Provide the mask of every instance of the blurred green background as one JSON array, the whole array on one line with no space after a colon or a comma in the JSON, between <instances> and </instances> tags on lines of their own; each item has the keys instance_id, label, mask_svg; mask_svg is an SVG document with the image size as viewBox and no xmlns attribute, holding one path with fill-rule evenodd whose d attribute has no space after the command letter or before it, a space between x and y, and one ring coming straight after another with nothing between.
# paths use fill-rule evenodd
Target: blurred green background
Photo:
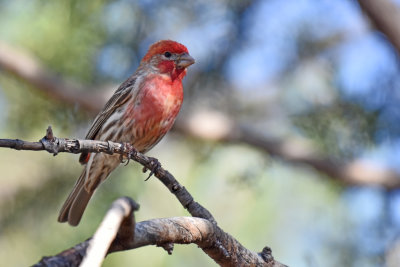
<instances>
[{"instance_id":1,"label":"blurred green background","mask_svg":"<svg viewBox=\"0 0 400 267\"><path fill-rule=\"evenodd\" d=\"M196 61L189 69L185 82L185 101L178 120L190 120L191 116L206 111L224 116L267 140L280 140L296 151L290 141L303 140L322 158L341 163L336 168L358 159L365 166L400 172L400 130L399 57L391 43L372 26L355 1L345 0L330 1L326 0L194 1L155 1L151 0L85 1L0 0L0 43L36 59L51 75L72 84L68 90L104 101L135 70L150 43L162 39L172 39L185 44ZM196 200L210 210L222 228L251 250L260 252L265 245L271 246L275 259L290 266L400 266L388 264L391 252L399 237L400 217L400 195L396 185L390 189L384 184L364 184L363 179L356 185L341 182L322 171L318 171L308 164L297 164L245 142L234 142L195 137L186 131L175 129L148 154L157 158L192 194ZM136 162L120 168L100 187L89 205L79 226L75 228L56 222L58 211L81 171L77 155L61 154L55 157L47 153L0 149L0 257L5 266L27 266L35 263L43 256L53 255L78 243L92 235L112 201L121 196L130 196L142 206L136 215L138 221L161 217L189 216L179 203L157 179L143 180L147 177ZM48 125L52 126L57 137L83 138L96 112L80 104L60 100L5 68L0 66L0 137L35 141L42 138ZM148 247L108 255L103 266L216 266L214 262L194 245L176 245L172 257L160 248ZM213 131L221 125L213 124L209 128L206 121L197 128ZM4 46L0 46L0 52L6 53Z\"/></svg>"}]
</instances>

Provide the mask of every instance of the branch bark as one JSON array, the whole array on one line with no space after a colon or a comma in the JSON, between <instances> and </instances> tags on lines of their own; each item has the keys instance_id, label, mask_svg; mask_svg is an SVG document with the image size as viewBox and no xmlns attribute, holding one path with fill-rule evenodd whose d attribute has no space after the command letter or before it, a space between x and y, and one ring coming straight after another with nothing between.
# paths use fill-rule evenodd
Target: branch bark
<instances>
[{"instance_id":1,"label":"branch bark","mask_svg":"<svg viewBox=\"0 0 400 267\"><path fill-rule=\"evenodd\" d=\"M400 174L389 168L375 166L355 159L349 162L339 162L328 157L322 156L313 150L309 145L304 146L307 140L294 143L290 140L278 139L271 139L253 131L249 128L239 124L225 114L218 112L200 112L184 119L178 119L173 129L189 136L206 140L218 141L230 143L243 143L259 149L271 155L291 163L310 166L324 174L326 178L330 178L346 185L380 186L388 190L400 188ZM62 100L73 105L78 104L87 111L97 113L102 107L105 101L94 101L92 93L89 98L81 89L71 87L66 81L58 79L37 62L35 58L15 49L2 50L7 45L0 43L0 67L14 75L35 86L39 90L45 92L52 98ZM47 81L42 83L37 80ZM365 2L374 2L369 0Z\"/></svg>"},{"instance_id":2,"label":"branch bark","mask_svg":"<svg viewBox=\"0 0 400 267\"><path fill-rule=\"evenodd\" d=\"M134 241L130 244L123 244L117 248L111 247L108 253L138 248L149 245L154 245L162 247L167 247L169 251L172 244L197 244L201 249L221 266L256 266L283 267L284 265L274 260L272 256L270 248L264 248L262 253L255 253L246 249L237 242L233 237L226 233L217 226L205 219L189 217L176 217L168 218L154 219L136 223L134 230ZM91 241L91 238L52 257L45 257L35 265L35 267L55 266L61 267L66 266L78 266L84 256Z\"/></svg>"},{"instance_id":3,"label":"branch bark","mask_svg":"<svg viewBox=\"0 0 400 267\"><path fill-rule=\"evenodd\" d=\"M125 197L127 198L121 198L113 202L112 206L111 206L101 224L94 235L91 239L84 258L80 266L83 267L92 267L101 266L102 262L109 250L114 251L118 248L133 244L135 239L134 231L135 227L135 220L133 214L134 211L138 210L139 206L132 199Z\"/></svg>"},{"instance_id":4,"label":"branch bark","mask_svg":"<svg viewBox=\"0 0 400 267\"><path fill-rule=\"evenodd\" d=\"M130 144L126 143L123 144L110 141L86 140L60 138L54 137L50 125L45 136L38 142L31 142L15 139L0 139L0 147L4 147L19 150L37 150L35 151L45 150L54 155L56 155L61 152L74 153L80 153L84 152L97 153L101 152L110 154L117 153L129 159L127 160L133 160L139 163L144 167L143 171L151 170L155 177L156 177L173 193L183 206L192 216L206 219L216 224L215 220L209 211L195 201L186 188L179 183L171 173L156 164L157 160L136 151Z\"/></svg>"},{"instance_id":5,"label":"branch bark","mask_svg":"<svg viewBox=\"0 0 400 267\"><path fill-rule=\"evenodd\" d=\"M77 266L87 254L82 266L99 266L105 255L112 252L136 248L146 245L156 245L161 246L171 253L172 249L172 244L177 243L182 244L195 243L209 256L222 266L285 266L273 259L270 248L266 247L258 254L247 249L234 238L218 227L216 221L209 211L195 201L188 191L167 171L159 165L154 169L154 159L141 154L128 144L121 144L109 141L67 139L54 137L51 127L49 127L44 138L37 142L30 142L13 139L0 139L0 146L20 150L45 150L55 155L61 152L78 153L84 152L99 153L116 153L133 160L143 165L145 169L151 169L156 177L176 196L185 209L189 211L191 215L198 218L180 218L158 219L135 224L132 212L139 207L133 201L126 199L120 199L113 204L95 235L92 239L79 244L53 257L44 257L36 266Z\"/></svg>"},{"instance_id":6,"label":"branch bark","mask_svg":"<svg viewBox=\"0 0 400 267\"><path fill-rule=\"evenodd\" d=\"M385 0L357 0L361 8L367 15L378 30L385 34L388 39L396 49L399 56L400 56L400 8L393 1Z\"/></svg>"}]
</instances>

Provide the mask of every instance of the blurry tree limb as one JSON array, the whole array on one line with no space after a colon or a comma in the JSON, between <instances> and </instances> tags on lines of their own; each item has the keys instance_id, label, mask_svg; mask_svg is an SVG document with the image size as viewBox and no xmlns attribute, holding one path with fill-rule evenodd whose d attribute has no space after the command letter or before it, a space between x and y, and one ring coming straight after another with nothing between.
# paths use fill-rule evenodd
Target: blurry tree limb
<instances>
[{"instance_id":1,"label":"blurry tree limb","mask_svg":"<svg viewBox=\"0 0 400 267\"><path fill-rule=\"evenodd\" d=\"M400 240L398 239L397 238L387 250L385 254L385 266L388 267L393 267L400 266Z\"/></svg>"},{"instance_id":2,"label":"blurry tree limb","mask_svg":"<svg viewBox=\"0 0 400 267\"><path fill-rule=\"evenodd\" d=\"M98 102L103 103L104 101L99 95L95 95L86 90L81 86L65 80L59 77L54 73L47 69L33 56L24 51L10 46L0 41L0 71L6 71L28 83L36 88L40 88L40 90L54 99L68 103L78 103L82 108L91 112L97 112L101 107L98 106Z\"/></svg>"},{"instance_id":3,"label":"blurry tree limb","mask_svg":"<svg viewBox=\"0 0 400 267\"><path fill-rule=\"evenodd\" d=\"M226 115L219 112L208 113L200 112L182 119L178 119L173 129L190 136L207 140L226 142L242 143L247 144L262 150L271 155L292 163L308 165L327 175L326 177L339 181L347 185L372 185L381 186L389 190L400 188L400 174L390 169L355 160L350 162L339 162L316 152L309 145L303 146L307 141L293 142L290 140L281 140L272 139L261 134L253 131L248 127L238 124L232 119ZM95 113L101 110L105 101L97 101L93 99L93 94L87 95L83 91L76 88L72 88L64 81L52 76L51 72L46 70L41 66L40 71L35 71L36 66L40 66L34 59L23 52L15 49L10 50L12 54L8 55L1 50L6 46L0 42L0 67L29 83L33 85L39 90L43 91L52 97L74 105L78 103L80 106L88 111ZM36 81L41 79L47 76L45 86ZM23 74L28 72L30 75Z\"/></svg>"},{"instance_id":4,"label":"blurry tree limb","mask_svg":"<svg viewBox=\"0 0 400 267\"><path fill-rule=\"evenodd\" d=\"M138 209L138 205L128 198L122 198L114 202L93 238L84 242L53 257L44 257L36 266L78 266L84 257L83 266L100 266L102 260L107 254L112 252L136 248L147 245L155 245L163 247L171 254L174 243L184 244L195 243L209 256L222 266L285 266L274 260L268 247L258 254L251 251L242 246L238 241L218 227L216 222L210 212L195 201L188 191L167 171L160 166L154 169L154 160L138 152L128 144L122 144L108 141L65 139L55 137L49 126L45 137L38 142L30 142L12 139L0 139L0 147L40 151L45 150L55 155L61 152L77 153L86 152L97 153L120 154L141 164L147 169L153 170L154 174L178 199L191 215L199 218L176 218L152 220L136 224L133 215L133 211Z\"/></svg>"},{"instance_id":5,"label":"blurry tree limb","mask_svg":"<svg viewBox=\"0 0 400 267\"><path fill-rule=\"evenodd\" d=\"M237 124L227 116L219 112L205 111L207 112L198 112L177 124L176 130L188 135L196 137L204 140L228 142L233 143L245 143L266 152L271 155L282 159L291 163L308 165L323 173L327 174L332 179L337 180L347 185L372 185L381 186L389 190L395 189L400 187L400 175L392 170L365 162L355 160L347 163L343 162L339 162L323 156L316 152L306 140L283 140L271 139L253 131L247 127Z\"/></svg>"},{"instance_id":6,"label":"blurry tree limb","mask_svg":"<svg viewBox=\"0 0 400 267\"><path fill-rule=\"evenodd\" d=\"M393 45L396 49L399 56L400 56L400 10L399 6L392 1L388 0L357 0L361 8L367 15L379 31L386 35L388 39Z\"/></svg>"}]
</instances>

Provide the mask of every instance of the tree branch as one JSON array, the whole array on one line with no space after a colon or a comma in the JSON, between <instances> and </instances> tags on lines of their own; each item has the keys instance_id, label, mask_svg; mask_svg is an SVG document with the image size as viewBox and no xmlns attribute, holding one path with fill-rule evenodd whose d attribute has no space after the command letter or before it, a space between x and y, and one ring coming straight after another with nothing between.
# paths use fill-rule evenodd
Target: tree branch
<instances>
[{"instance_id":1,"label":"tree branch","mask_svg":"<svg viewBox=\"0 0 400 267\"><path fill-rule=\"evenodd\" d=\"M0 147L5 147L20 150L45 150L54 155L56 155L61 152L76 153L88 152L91 153L99 153L101 152L109 154L117 153L129 159L137 162L144 166L144 171L151 170L158 179L168 188L170 192L174 194L183 206L193 216L203 218L215 223L215 220L209 211L195 201L188 191L179 183L171 173L159 166L155 166L154 162L158 160L156 160L136 151L130 144L126 143L123 144L110 141L86 140L58 138L54 137L50 125L45 136L38 142L31 142L15 139L0 139Z\"/></svg>"},{"instance_id":2,"label":"tree branch","mask_svg":"<svg viewBox=\"0 0 400 267\"><path fill-rule=\"evenodd\" d=\"M366 13L378 30L385 34L388 39L396 49L399 56L400 56L400 8L393 1L385 0L357 0L362 10Z\"/></svg>"},{"instance_id":3,"label":"tree branch","mask_svg":"<svg viewBox=\"0 0 400 267\"><path fill-rule=\"evenodd\" d=\"M132 199L125 197L126 198L121 198L113 202L112 205L108 211L101 224L94 235L91 239L84 258L80 266L83 267L91 267L100 266L108 251L114 251L125 246L133 244L135 239L134 231L135 227L135 220L132 212L138 210L139 206Z\"/></svg>"},{"instance_id":4,"label":"tree branch","mask_svg":"<svg viewBox=\"0 0 400 267\"><path fill-rule=\"evenodd\" d=\"M149 245L153 245L172 248L172 244L197 244L201 249L221 266L256 266L283 267L284 265L274 260L272 256L270 248L264 248L262 252L258 254L250 251L245 248L236 240L217 226L205 219L189 217L176 217L168 218L154 219L136 223L134 230L134 238L133 242L129 244L123 243L118 247L111 247L108 253L138 248ZM66 266L78 266L82 259L85 255L92 239L89 239L71 248L51 257L45 257L35 265L35 267L53 266L61 267Z\"/></svg>"},{"instance_id":5,"label":"tree branch","mask_svg":"<svg viewBox=\"0 0 400 267\"><path fill-rule=\"evenodd\" d=\"M94 113L101 109L98 103L103 103L105 100L97 94L90 93L90 90L84 89L82 85L65 80L59 77L46 68L33 56L19 49L14 48L0 41L0 68L27 82L40 90L52 98L67 103L79 104L83 109Z\"/></svg>"},{"instance_id":6,"label":"tree branch","mask_svg":"<svg viewBox=\"0 0 400 267\"><path fill-rule=\"evenodd\" d=\"M175 130L187 135L206 140L233 143L243 143L263 151L271 155L292 163L311 166L322 173L327 174L326 178L330 178L338 181L346 185L362 185L381 186L389 190L400 188L400 175L393 170L357 160L354 160L347 163L335 160L322 156L314 150L307 140L302 139L294 140L283 140L267 138L253 131L247 127L237 124L227 116L219 112L208 111L204 112L198 112L192 116L188 116L185 120L176 125Z\"/></svg>"},{"instance_id":7,"label":"tree branch","mask_svg":"<svg viewBox=\"0 0 400 267\"><path fill-rule=\"evenodd\" d=\"M206 140L218 141L230 143L243 143L259 149L271 155L292 163L310 166L327 175L326 177L340 182L346 185L375 185L383 187L389 190L400 188L400 174L393 170L388 168L376 166L356 160L348 162L339 162L328 157L322 156L311 148L304 139L299 142L280 139L271 139L253 131L247 127L238 124L224 113L207 111L195 114L184 119L178 119L173 129L186 135ZM95 101L91 93L89 98L83 91L72 87L63 80L58 79L38 63L36 59L16 49L11 49L0 41L0 67L33 85L39 90L44 92L54 99L60 99L72 105L78 104L88 111L95 113L101 109L105 101ZM46 80L45 85L36 80ZM16 141L15 145L17 150L20 145ZM2 47L8 47L5 51ZM38 71L36 66L40 66Z\"/></svg>"},{"instance_id":8,"label":"tree branch","mask_svg":"<svg viewBox=\"0 0 400 267\"><path fill-rule=\"evenodd\" d=\"M159 166L153 170L154 160L138 152L128 144L121 144L109 141L85 140L56 138L49 126L44 138L37 142L29 142L11 139L0 139L0 147L6 147L15 149L40 150L45 150L55 155L61 152L78 153L85 152L106 153L110 154L117 153L142 164L146 169L152 169L156 177L174 194L191 215L203 219L182 218L158 219L135 224L132 212L139 207L134 202L125 198L114 202L93 238L82 243L53 257L44 257L36 266L63 266L78 265L84 256L83 266L99 266L105 255L117 251L131 249L146 245L156 245L161 246L171 253L173 243L185 244L195 243L209 256L222 266L285 266L274 260L268 247L264 248L262 252L258 254L247 249L231 236L218 227L216 222L210 212L195 201L188 191L182 186L178 182L170 173Z\"/></svg>"}]
</instances>

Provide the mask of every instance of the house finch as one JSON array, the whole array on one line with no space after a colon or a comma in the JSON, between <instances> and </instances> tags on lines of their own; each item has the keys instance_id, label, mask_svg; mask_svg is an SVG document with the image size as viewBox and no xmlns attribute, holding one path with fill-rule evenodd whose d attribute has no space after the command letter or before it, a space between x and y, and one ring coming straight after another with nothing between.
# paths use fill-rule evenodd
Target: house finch
<instances>
[{"instance_id":1,"label":"house finch","mask_svg":"<svg viewBox=\"0 0 400 267\"><path fill-rule=\"evenodd\" d=\"M180 109L183 99L183 93L182 80L186 74L186 68L195 62L184 45L170 40L162 40L151 45L148 51L141 61L139 66L135 73L124 82L115 92L95 119L87 134L86 139L120 142L128 142L139 152L146 152L159 142L172 126ZM83 171L63 206L58 217L59 222L67 222L75 227L80 221L87 204L95 190L121 162L120 155L110 155L103 153L82 153L79 159L80 163L85 164Z\"/></svg>"}]
</instances>

